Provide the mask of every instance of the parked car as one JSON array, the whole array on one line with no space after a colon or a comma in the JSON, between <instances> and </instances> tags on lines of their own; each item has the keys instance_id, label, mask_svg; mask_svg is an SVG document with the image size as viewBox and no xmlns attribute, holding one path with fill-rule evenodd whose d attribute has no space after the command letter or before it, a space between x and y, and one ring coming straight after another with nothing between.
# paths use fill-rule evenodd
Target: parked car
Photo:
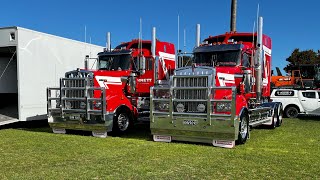
<instances>
[{"instance_id":1,"label":"parked car","mask_svg":"<svg viewBox=\"0 0 320 180\"><path fill-rule=\"evenodd\" d=\"M287 117L292 118L296 118L299 114L320 115L320 90L307 90L285 89L274 89L271 94L271 99L275 102L280 102L283 104L284 112L284 116Z\"/></svg>"}]
</instances>

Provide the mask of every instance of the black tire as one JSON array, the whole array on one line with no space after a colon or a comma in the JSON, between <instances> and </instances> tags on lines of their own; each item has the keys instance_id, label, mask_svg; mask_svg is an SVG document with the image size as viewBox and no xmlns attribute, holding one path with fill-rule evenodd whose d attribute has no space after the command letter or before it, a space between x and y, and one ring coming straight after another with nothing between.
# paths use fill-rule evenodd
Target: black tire
<instances>
[{"instance_id":1,"label":"black tire","mask_svg":"<svg viewBox=\"0 0 320 180\"><path fill-rule=\"evenodd\" d=\"M236 144L245 144L245 143L247 140L249 136L249 121L248 117L246 113L242 113L240 117L239 129L238 138L236 142Z\"/></svg>"},{"instance_id":2,"label":"black tire","mask_svg":"<svg viewBox=\"0 0 320 180\"><path fill-rule=\"evenodd\" d=\"M113 130L112 130L115 134L120 135L127 133L131 128L132 124L132 119L128 111L121 110L123 111L119 111L113 119Z\"/></svg>"},{"instance_id":3,"label":"black tire","mask_svg":"<svg viewBox=\"0 0 320 180\"><path fill-rule=\"evenodd\" d=\"M276 109L277 113L277 117L276 115L277 121L276 126L279 127L282 125L283 115L283 108L282 103L279 103L277 107L277 111Z\"/></svg>"},{"instance_id":4,"label":"black tire","mask_svg":"<svg viewBox=\"0 0 320 180\"><path fill-rule=\"evenodd\" d=\"M275 129L276 127L276 123L278 123L274 120L276 120L275 116L276 117L277 112L276 108L275 111L272 117L272 121L271 125L267 126L271 129Z\"/></svg>"},{"instance_id":5,"label":"black tire","mask_svg":"<svg viewBox=\"0 0 320 180\"><path fill-rule=\"evenodd\" d=\"M292 106L290 106L286 108L284 114L285 112L286 117L291 118L296 118L298 115L299 111L296 107Z\"/></svg>"}]
</instances>

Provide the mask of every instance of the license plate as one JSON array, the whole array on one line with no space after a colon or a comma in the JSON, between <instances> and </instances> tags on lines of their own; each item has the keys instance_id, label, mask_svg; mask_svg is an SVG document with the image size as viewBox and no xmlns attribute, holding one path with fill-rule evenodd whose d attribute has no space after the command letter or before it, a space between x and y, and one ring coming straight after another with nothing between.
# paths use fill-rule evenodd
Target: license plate
<instances>
[{"instance_id":1,"label":"license plate","mask_svg":"<svg viewBox=\"0 0 320 180\"><path fill-rule=\"evenodd\" d=\"M198 124L198 120L183 120L182 124L183 122L183 125L197 125Z\"/></svg>"},{"instance_id":2,"label":"license plate","mask_svg":"<svg viewBox=\"0 0 320 180\"><path fill-rule=\"evenodd\" d=\"M80 120L80 115L71 115L69 116L70 120Z\"/></svg>"}]
</instances>

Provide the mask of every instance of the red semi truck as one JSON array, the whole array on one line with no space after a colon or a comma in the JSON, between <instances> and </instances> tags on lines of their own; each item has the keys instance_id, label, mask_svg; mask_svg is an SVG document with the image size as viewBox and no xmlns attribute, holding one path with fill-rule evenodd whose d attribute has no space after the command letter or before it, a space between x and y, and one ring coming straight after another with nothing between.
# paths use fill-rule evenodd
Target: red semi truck
<instances>
[{"instance_id":1,"label":"red semi truck","mask_svg":"<svg viewBox=\"0 0 320 180\"><path fill-rule=\"evenodd\" d=\"M271 51L272 47L271 42L271 38L266 35L262 34L262 16L259 19L259 31L256 33L241 33L233 31L228 33L216 36L211 36L205 39L203 44L200 44L200 24L197 28L197 42L192 54L192 66L183 67L180 62L182 56L178 56L178 65L170 79L170 87L165 87L156 84L151 90L151 118L150 122L151 132L155 141L162 141L169 142L173 140L210 143L216 146L231 148L235 146L236 143L241 144L245 143L249 136L249 126L268 125L273 128L282 124L282 104L277 102L270 102Z\"/></svg>"},{"instance_id":2,"label":"red semi truck","mask_svg":"<svg viewBox=\"0 0 320 180\"><path fill-rule=\"evenodd\" d=\"M172 73L175 67L175 48L172 43L155 40L155 27L153 30L153 41L136 39L129 42L123 43L111 50L110 43L110 35L108 32L108 46L104 52L98 53L97 66L97 70L79 69L65 73L65 77L61 78L59 87L47 89L48 115L49 124L55 133L65 133L67 129L74 129L79 130L92 131L93 136L106 137L108 132L113 131L117 133L122 133L127 131L132 125L134 121L140 121L149 120L150 87L154 85L155 79L160 84L164 85L168 83L170 73ZM86 58L86 62L90 61Z\"/></svg>"}]
</instances>

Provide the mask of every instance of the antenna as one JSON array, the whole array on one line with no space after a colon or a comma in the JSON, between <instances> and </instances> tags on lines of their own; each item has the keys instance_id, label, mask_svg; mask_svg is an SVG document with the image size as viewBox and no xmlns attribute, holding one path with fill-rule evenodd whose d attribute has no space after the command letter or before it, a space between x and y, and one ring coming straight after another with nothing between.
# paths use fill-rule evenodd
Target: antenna
<instances>
[{"instance_id":1,"label":"antenna","mask_svg":"<svg viewBox=\"0 0 320 180\"><path fill-rule=\"evenodd\" d=\"M85 26L85 30L84 28L85 32L85 44L86 42L86 30L87 32L86 28L86 24Z\"/></svg>"},{"instance_id":2,"label":"antenna","mask_svg":"<svg viewBox=\"0 0 320 180\"><path fill-rule=\"evenodd\" d=\"M258 24L259 20L259 4L258 2L257 9L256 21ZM258 28L260 28L258 26L260 25L257 25L257 34L259 30Z\"/></svg>"},{"instance_id":3,"label":"antenna","mask_svg":"<svg viewBox=\"0 0 320 180\"><path fill-rule=\"evenodd\" d=\"M184 27L184 52L186 52L186 29Z\"/></svg>"},{"instance_id":4,"label":"antenna","mask_svg":"<svg viewBox=\"0 0 320 180\"><path fill-rule=\"evenodd\" d=\"M179 45L181 44L179 44L180 38L180 31L179 33L180 29L180 22L179 18L180 20L179 15L178 13L178 20L177 18L178 22L177 21L178 25L177 23L178 29L178 52L180 49Z\"/></svg>"},{"instance_id":5,"label":"antenna","mask_svg":"<svg viewBox=\"0 0 320 180\"><path fill-rule=\"evenodd\" d=\"M142 19L140 16L140 37L141 35L140 40L141 45L140 46L141 50L140 53L142 53Z\"/></svg>"},{"instance_id":6,"label":"antenna","mask_svg":"<svg viewBox=\"0 0 320 180\"><path fill-rule=\"evenodd\" d=\"M91 57L91 36L89 37L90 45L90 50L89 57Z\"/></svg>"}]
</instances>

